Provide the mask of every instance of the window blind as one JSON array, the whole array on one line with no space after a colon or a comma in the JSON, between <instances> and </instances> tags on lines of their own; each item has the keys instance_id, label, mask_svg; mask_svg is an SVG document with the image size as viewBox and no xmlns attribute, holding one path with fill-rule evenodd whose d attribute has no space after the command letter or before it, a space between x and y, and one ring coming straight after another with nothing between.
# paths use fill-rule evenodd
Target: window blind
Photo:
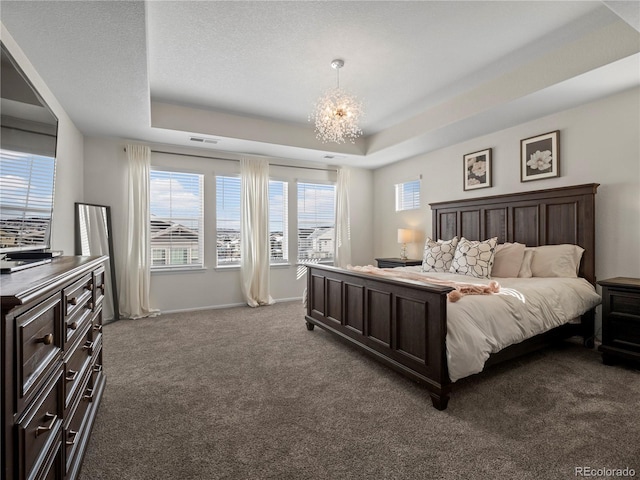
<instances>
[{"instance_id":1,"label":"window blind","mask_svg":"<svg viewBox=\"0 0 640 480\"><path fill-rule=\"evenodd\" d=\"M270 264L287 263L289 258L288 251L288 183L283 181L269 180L269 224Z\"/></svg>"},{"instance_id":2,"label":"window blind","mask_svg":"<svg viewBox=\"0 0 640 480\"><path fill-rule=\"evenodd\" d=\"M319 262L332 262L334 257L335 231L335 185L298 182L297 186L298 228L298 263Z\"/></svg>"},{"instance_id":3,"label":"window blind","mask_svg":"<svg viewBox=\"0 0 640 480\"><path fill-rule=\"evenodd\" d=\"M240 177L223 176L216 176L216 214L217 244L216 248L217 254L217 266L232 265L240 265L241 253L240 249L241 201L241 181Z\"/></svg>"},{"instance_id":4,"label":"window blind","mask_svg":"<svg viewBox=\"0 0 640 480\"><path fill-rule=\"evenodd\" d=\"M152 168L150 172L150 220L151 232L150 241L152 264L151 268L173 268L203 266L204 262L203 255L203 174L198 174L168 171Z\"/></svg>"},{"instance_id":5,"label":"window blind","mask_svg":"<svg viewBox=\"0 0 640 480\"><path fill-rule=\"evenodd\" d=\"M51 221L54 195L55 159L51 157L40 156L27 153L15 152L2 149L0 155L0 247L18 249L31 246L49 247Z\"/></svg>"},{"instance_id":6,"label":"window blind","mask_svg":"<svg viewBox=\"0 0 640 480\"><path fill-rule=\"evenodd\" d=\"M396 205L396 211L400 211L420 208L420 180L415 180L398 184L395 185Z\"/></svg>"}]
</instances>

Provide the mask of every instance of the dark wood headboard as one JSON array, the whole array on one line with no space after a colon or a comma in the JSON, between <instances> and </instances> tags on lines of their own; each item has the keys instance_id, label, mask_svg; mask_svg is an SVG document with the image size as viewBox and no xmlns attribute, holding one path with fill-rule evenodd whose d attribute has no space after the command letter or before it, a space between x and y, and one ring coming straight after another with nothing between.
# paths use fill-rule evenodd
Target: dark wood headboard
<instances>
[{"instance_id":1,"label":"dark wood headboard","mask_svg":"<svg viewBox=\"0 0 640 480\"><path fill-rule=\"evenodd\" d=\"M434 203L430 204L432 211L432 234L434 238L449 239L456 236L478 241L498 236L498 243L517 242L532 246L560 244L576 244L585 249L580 268L580 275L595 285L595 196L598 185L594 183L567 187Z\"/></svg>"}]
</instances>

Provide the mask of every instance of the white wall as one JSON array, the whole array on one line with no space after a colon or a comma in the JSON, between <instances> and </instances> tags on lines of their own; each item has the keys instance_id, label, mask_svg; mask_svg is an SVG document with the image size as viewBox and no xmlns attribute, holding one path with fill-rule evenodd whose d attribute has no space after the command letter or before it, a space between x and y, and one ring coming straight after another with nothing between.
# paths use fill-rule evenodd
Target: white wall
<instances>
[{"instance_id":1,"label":"white wall","mask_svg":"<svg viewBox=\"0 0 640 480\"><path fill-rule=\"evenodd\" d=\"M56 172L51 247L56 250L63 250L66 255L74 255L74 203L83 200L83 136L79 131L23 52L3 25L1 25L1 34L3 42L11 54L58 119L58 131L56 161Z\"/></svg>"},{"instance_id":2,"label":"white wall","mask_svg":"<svg viewBox=\"0 0 640 480\"><path fill-rule=\"evenodd\" d=\"M153 272L151 279L151 305L165 312L209 308L243 303L240 287L240 268L215 268L215 174L239 174L239 163L235 162L156 153L152 153L152 166L204 174L205 234L205 271ZM85 202L111 205L115 254L122 259L124 241L126 206L126 155L124 151L125 140L86 137L85 146ZM373 259L372 171L353 168L350 195L354 263L371 263ZM335 181L335 171L331 172L287 167L270 166L270 175L274 178L289 181L290 257L295 253L295 230L291 224L295 219L295 180L324 181ZM307 276L299 276L297 265L271 268L271 294L276 301L301 297ZM152 145L152 149L199 155L210 155L209 151ZM273 159L270 163L294 165L281 159Z\"/></svg>"},{"instance_id":3,"label":"white wall","mask_svg":"<svg viewBox=\"0 0 640 480\"><path fill-rule=\"evenodd\" d=\"M420 229L427 235L431 235L431 213L428 203L589 183L600 183L596 199L596 275L598 279L620 276L640 277L640 154L640 88L628 91L568 110L391 165L374 171L374 209L376 216L374 221L375 237L374 252L376 256L397 256L396 229L410 226ZM520 183L519 155L520 139L560 129L560 177L532 182ZM463 192L463 154L493 147L493 187ZM423 175L421 187L422 205L420 210L395 212L394 197L394 184L414 178L419 174ZM422 244L410 245L409 256L421 259Z\"/></svg>"}]
</instances>

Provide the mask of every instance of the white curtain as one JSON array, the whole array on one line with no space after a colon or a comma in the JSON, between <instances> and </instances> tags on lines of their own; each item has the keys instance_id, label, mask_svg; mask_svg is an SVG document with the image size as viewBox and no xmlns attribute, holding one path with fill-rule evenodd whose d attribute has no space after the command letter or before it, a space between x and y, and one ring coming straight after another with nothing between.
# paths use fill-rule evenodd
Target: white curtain
<instances>
[{"instance_id":1,"label":"white curtain","mask_svg":"<svg viewBox=\"0 0 640 480\"><path fill-rule=\"evenodd\" d=\"M121 262L122 266L119 277L120 293L120 312L124 317L137 318L152 316L159 312L151 308L149 299L150 281L150 251L149 247L150 227L150 202L149 195L150 161L150 147L140 145L127 145L126 149L128 160L128 203L127 222L125 227L126 243L126 251Z\"/></svg>"},{"instance_id":2,"label":"white curtain","mask_svg":"<svg viewBox=\"0 0 640 480\"><path fill-rule=\"evenodd\" d=\"M335 253L334 265L338 267L344 268L351 263L351 240L350 221L349 200L348 196L350 180L350 170L345 167L338 169L336 195L336 210Z\"/></svg>"},{"instance_id":3,"label":"white curtain","mask_svg":"<svg viewBox=\"0 0 640 480\"><path fill-rule=\"evenodd\" d=\"M275 303L270 295L269 285L270 267L269 228L269 165L266 160L242 158L240 163L241 169L241 281L243 294L248 305L254 307Z\"/></svg>"}]
</instances>

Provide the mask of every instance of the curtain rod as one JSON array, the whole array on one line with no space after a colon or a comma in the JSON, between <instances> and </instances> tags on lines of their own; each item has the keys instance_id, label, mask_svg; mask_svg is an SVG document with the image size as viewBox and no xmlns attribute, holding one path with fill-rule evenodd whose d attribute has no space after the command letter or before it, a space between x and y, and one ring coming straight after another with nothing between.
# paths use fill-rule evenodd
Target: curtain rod
<instances>
[{"instance_id":1,"label":"curtain rod","mask_svg":"<svg viewBox=\"0 0 640 480\"><path fill-rule=\"evenodd\" d=\"M238 162L241 160L233 159L201 155L189 154L172 152L155 150L151 149L151 153L157 153L173 155L184 156L199 158L219 160L226 161L234 162ZM281 167L290 168L302 169L324 171L337 171L337 169L323 168L316 167L296 166L280 164L270 163L270 165ZM126 153L126 146L124 150Z\"/></svg>"}]
</instances>

